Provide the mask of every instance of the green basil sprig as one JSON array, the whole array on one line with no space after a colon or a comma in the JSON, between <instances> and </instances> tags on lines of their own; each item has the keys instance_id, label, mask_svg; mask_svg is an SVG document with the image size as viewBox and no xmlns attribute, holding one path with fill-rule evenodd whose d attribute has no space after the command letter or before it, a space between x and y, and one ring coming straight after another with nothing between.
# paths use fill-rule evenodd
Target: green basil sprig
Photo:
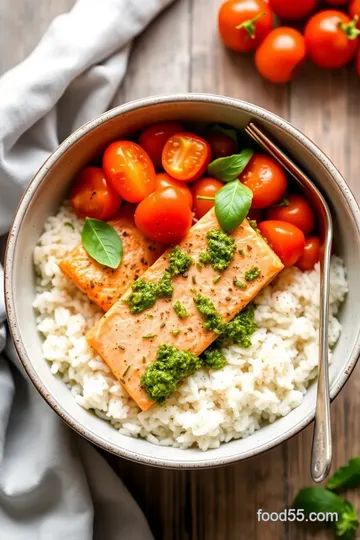
<instances>
[{"instance_id":1,"label":"green basil sprig","mask_svg":"<svg viewBox=\"0 0 360 540\"><path fill-rule=\"evenodd\" d=\"M344 466L339 468L329 479L326 487L331 490L335 490L346 489L356 487L360 484L360 457L356 457L349 460L348 464Z\"/></svg>"},{"instance_id":2,"label":"green basil sprig","mask_svg":"<svg viewBox=\"0 0 360 540\"><path fill-rule=\"evenodd\" d=\"M87 253L96 261L104 266L114 269L118 268L122 259L123 253L123 247L121 238L113 227L106 222L90 218L86 218L82 233L82 243Z\"/></svg>"},{"instance_id":3,"label":"green basil sprig","mask_svg":"<svg viewBox=\"0 0 360 540\"><path fill-rule=\"evenodd\" d=\"M244 221L250 209L253 197L253 193L249 188L242 184L238 180L234 180L221 188L215 195L215 213L220 226L225 232L230 233Z\"/></svg>"},{"instance_id":4,"label":"green basil sprig","mask_svg":"<svg viewBox=\"0 0 360 540\"><path fill-rule=\"evenodd\" d=\"M208 171L209 175L218 179L224 182L230 182L236 179L243 171L249 162L255 152L251 149L245 149L238 154L222 158L219 158L209 164Z\"/></svg>"}]
</instances>

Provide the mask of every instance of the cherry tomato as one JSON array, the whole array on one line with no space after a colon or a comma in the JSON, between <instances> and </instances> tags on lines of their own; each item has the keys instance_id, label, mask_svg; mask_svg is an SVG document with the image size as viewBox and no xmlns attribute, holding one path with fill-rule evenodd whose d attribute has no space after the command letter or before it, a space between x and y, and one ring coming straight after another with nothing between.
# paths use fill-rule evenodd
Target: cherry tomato
<instances>
[{"instance_id":1,"label":"cherry tomato","mask_svg":"<svg viewBox=\"0 0 360 540\"><path fill-rule=\"evenodd\" d=\"M281 166L272 158L264 154L254 154L250 161L239 178L241 182L249 188L253 193L252 209L263 209L276 203L282 198L287 188L287 181L285 173Z\"/></svg>"},{"instance_id":2,"label":"cherry tomato","mask_svg":"<svg viewBox=\"0 0 360 540\"><path fill-rule=\"evenodd\" d=\"M326 10L315 14L307 23L304 33L307 50L310 58L317 66L328 68L338 68L343 66L352 60L356 53L358 42L357 38L359 31L356 27L356 22L354 18L353 22L347 14L334 10Z\"/></svg>"},{"instance_id":3,"label":"cherry tomato","mask_svg":"<svg viewBox=\"0 0 360 540\"><path fill-rule=\"evenodd\" d=\"M352 1L349 6L349 14L352 19L357 16L358 18L359 16L359 22L358 20L357 26L359 29L360 25L360 0L352 0Z\"/></svg>"},{"instance_id":4,"label":"cherry tomato","mask_svg":"<svg viewBox=\"0 0 360 540\"><path fill-rule=\"evenodd\" d=\"M186 197L188 201L189 206L192 210L193 202L193 198L192 193L189 187L183 182L176 180L172 178L166 173L158 173L156 176L156 185L155 189L158 190L163 189L167 187L172 187L176 188L182 192Z\"/></svg>"},{"instance_id":5,"label":"cherry tomato","mask_svg":"<svg viewBox=\"0 0 360 540\"><path fill-rule=\"evenodd\" d=\"M192 186L192 194L193 194L195 217L200 220L214 205L214 200L201 200L197 197L207 197L211 198L215 196L216 192L225 184L215 178L207 177L199 180L195 182Z\"/></svg>"},{"instance_id":6,"label":"cherry tomato","mask_svg":"<svg viewBox=\"0 0 360 540\"><path fill-rule=\"evenodd\" d=\"M256 51L255 62L258 72L266 79L274 83L285 83L290 81L293 77L295 71L304 61L306 57L306 51L305 40L301 33L293 28L287 27L280 27L271 31Z\"/></svg>"},{"instance_id":7,"label":"cherry tomato","mask_svg":"<svg viewBox=\"0 0 360 540\"><path fill-rule=\"evenodd\" d=\"M213 132L206 136L207 140L211 147L212 159L216 159L229 156L235 154L237 149L237 145L235 140L229 136L225 134L218 132Z\"/></svg>"},{"instance_id":8,"label":"cherry tomato","mask_svg":"<svg viewBox=\"0 0 360 540\"><path fill-rule=\"evenodd\" d=\"M317 262L319 262L320 258L320 241L319 237L315 236L310 236L312 237L307 238L305 242L305 246L303 254L301 255L296 264L299 269L303 271L312 270Z\"/></svg>"},{"instance_id":9,"label":"cherry tomato","mask_svg":"<svg viewBox=\"0 0 360 540\"><path fill-rule=\"evenodd\" d=\"M70 194L70 199L72 207L77 216L83 218L88 217L102 220L106 220L113 216L119 209L122 203L122 199L107 180L103 170L97 167L87 167L77 176L72 186Z\"/></svg>"},{"instance_id":10,"label":"cherry tomato","mask_svg":"<svg viewBox=\"0 0 360 540\"><path fill-rule=\"evenodd\" d=\"M103 166L106 177L123 199L129 202L135 203L141 201L155 189L155 172L153 164L146 152L140 146L133 142L129 141L118 141L109 145L104 154L103 159Z\"/></svg>"},{"instance_id":11,"label":"cherry tomato","mask_svg":"<svg viewBox=\"0 0 360 540\"><path fill-rule=\"evenodd\" d=\"M269 0L269 5L272 10L281 18L287 20L301 20L307 18L315 9L317 4L316 0Z\"/></svg>"},{"instance_id":12,"label":"cherry tomato","mask_svg":"<svg viewBox=\"0 0 360 540\"><path fill-rule=\"evenodd\" d=\"M170 176L178 180L188 182L200 178L206 170L211 158L211 148L207 141L197 135L189 133L178 133L169 138L163 150L162 157L162 163L165 170Z\"/></svg>"},{"instance_id":13,"label":"cherry tomato","mask_svg":"<svg viewBox=\"0 0 360 540\"><path fill-rule=\"evenodd\" d=\"M266 2L262 0L228 0L221 5L218 16L218 26L220 35L222 40L227 47L238 52L247 52L256 49L273 27L273 14Z\"/></svg>"},{"instance_id":14,"label":"cherry tomato","mask_svg":"<svg viewBox=\"0 0 360 540\"><path fill-rule=\"evenodd\" d=\"M305 237L302 231L297 227L290 223L274 220L262 221L258 226L261 233L268 241L271 247L281 260L285 267L293 266L303 254L305 245Z\"/></svg>"},{"instance_id":15,"label":"cherry tomato","mask_svg":"<svg viewBox=\"0 0 360 540\"><path fill-rule=\"evenodd\" d=\"M279 220L291 223L299 228L305 235L309 235L314 230L315 224L315 218L314 213L310 205L304 197L295 194L287 196L286 199L287 205L268 208L266 215L267 220Z\"/></svg>"},{"instance_id":16,"label":"cherry tomato","mask_svg":"<svg viewBox=\"0 0 360 540\"><path fill-rule=\"evenodd\" d=\"M185 195L177 189L172 187L168 187L154 192L140 202L135 212L135 223L139 230L151 240L163 244L173 244L177 243L186 235L192 224L192 213Z\"/></svg>"},{"instance_id":17,"label":"cherry tomato","mask_svg":"<svg viewBox=\"0 0 360 540\"><path fill-rule=\"evenodd\" d=\"M157 170L162 170L162 152L166 142L172 135L183 131L182 125L176 122L164 122L152 125L145 129L141 134L139 138L139 145L146 151Z\"/></svg>"}]
</instances>

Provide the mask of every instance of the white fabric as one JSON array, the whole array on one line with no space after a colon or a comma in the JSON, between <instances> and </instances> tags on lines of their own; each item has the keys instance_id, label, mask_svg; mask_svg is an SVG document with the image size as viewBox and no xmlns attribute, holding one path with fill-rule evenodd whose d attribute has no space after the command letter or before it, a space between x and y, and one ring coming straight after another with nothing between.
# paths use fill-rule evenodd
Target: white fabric
<instances>
[{"instance_id":1,"label":"white fabric","mask_svg":"<svg viewBox=\"0 0 360 540\"><path fill-rule=\"evenodd\" d=\"M39 45L27 59L0 79L0 235L7 232L21 194L35 172L62 140L78 127L106 110L109 106L126 71L131 41L171 0L78 0L72 11L59 17L53 22ZM38 395L21 368L9 338L0 361L0 539L6 540L146 540L153 538L140 510L118 478L94 448L67 428ZM0 296L0 353L5 347L4 306L2 290ZM0 283L4 280L0 266Z\"/></svg>"}]
</instances>

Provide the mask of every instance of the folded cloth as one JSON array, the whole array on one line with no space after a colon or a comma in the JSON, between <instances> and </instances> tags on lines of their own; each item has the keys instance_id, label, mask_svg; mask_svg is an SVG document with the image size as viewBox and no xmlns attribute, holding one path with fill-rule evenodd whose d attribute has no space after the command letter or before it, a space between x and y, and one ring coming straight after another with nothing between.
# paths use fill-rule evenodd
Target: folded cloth
<instances>
[{"instance_id":1,"label":"folded cloth","mask_svg":"<svg viewBox=\"0 0 360 540\"><path fill-rule=\"evenodd\" d=\"M96 450L66 427L40 397L23 372L10 339L6 341L4 321L5 316L2 290L0 296L0 368L0 540L122 540L147 540L153 538L144 517L122 483ZM53 22L39 45L27 59L0 79L0 235L7 232L21 194L35 172L61 141L73 131L108 108L126 71L132 39L164 8L174 0L78 0L73 9ZM0 266L0 281L4 281Z\"/></svg>"}]
</instances>

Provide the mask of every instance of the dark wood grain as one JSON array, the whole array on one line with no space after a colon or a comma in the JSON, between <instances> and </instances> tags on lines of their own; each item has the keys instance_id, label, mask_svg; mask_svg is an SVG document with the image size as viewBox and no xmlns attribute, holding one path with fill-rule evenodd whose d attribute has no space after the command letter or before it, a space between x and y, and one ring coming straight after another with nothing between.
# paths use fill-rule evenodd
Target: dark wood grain
<instances>
[{"instance_id":1,"label":"dark wood grain","mask_svg":"<svg viewBox=\"0 0 360 540\"><path fill-rule=\"evenodd\" d=\"M126 78L115 99L115 104L150 95L190 91L219 93L250 101L287 118L308 135L326 152L339 168L356 194L360 197L359 165L360 157L358 137L360 114L360 83L352 68L330 73L307 66L292 85L274 86L264 81L257 75L251 56L235 55L226 51L219 42L216 29L216 13L221 0L179 0L153 23L134 45ZM288 523L263 523L257 521L257 509L271 512L280 511L290 505L298 489L311 483L309 468L312 430L311 426L286 444L252 460L219 469L192 472L155 469L108 457L143 509L158 540L303 540L333 538L330 532L316 532ZM72 0L19 0L1 0L0 10L0 73L10 68L32 50L51 19L74 5ZM344 463L348 458L360 454L360 429L356 420L360 406L360 378L358 368L332 407L334 446L334 467ZM350 497L360 510L360 498L353 492Z\"/></svg>"}]
</instances>

